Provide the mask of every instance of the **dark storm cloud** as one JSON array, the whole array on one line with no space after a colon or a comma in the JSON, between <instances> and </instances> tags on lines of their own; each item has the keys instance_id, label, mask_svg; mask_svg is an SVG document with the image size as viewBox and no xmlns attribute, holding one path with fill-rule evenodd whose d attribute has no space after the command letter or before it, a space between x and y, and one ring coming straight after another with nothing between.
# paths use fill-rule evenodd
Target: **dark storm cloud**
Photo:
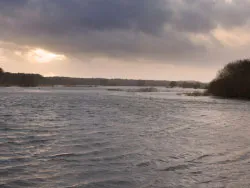
<instances>
[{"instance_id":1,"label":"dark storm cloud","mask_svg":"<svg viewBox=\"0 0 250 188\"><path fill-rule=\"evenodd\" d=\"M40 29L48 30L50 32L60 32L60 30L76 30L80 31L97 30L101 31L119 29L129 29L149 33L153 33L162 29L164 25L171 17L171 12L166 5L165 0L88 0L14 0L13 2L7 1L2 1L0 10L6 10L10 16L16 16L17 21L27 22L16 13L24 12L27 14L32 11L31 17L34 13L35 9L37 14L33 21L31 19L30 25L38 27Z\"/></svg>"},{"instance_id":2,"label":"dark storm cloud","mask_svg":"<svg viewBox=\"0 0 250 188\"><path fill-rule=\"evenodd\" d=\"M29 1L27 0L1 0L0 2L1 10L8 8L12 8L14 7L21 6Z\"/></svg>"},{"instance_id":3,"label":"dark storm cloud","mask_svg":"<svg viewBox=\"0 0 250 188\"><path fill-rule=\"evenodd\" d=\"M240 26L248 23L250 19L250 1L248 0L235 0L231 2L233 3L226 3L226 7L224 3L218 3L218 4L215 9L215 13L213 18L216 18L215 16L217 16L217 19L218 19L220 24L226 27L231 27Z\"/></svg>"},{"instance_id":4,"label":"dark storm cloud","mask_svg":"<svg viewBox=\"0 0 250 188\"><path fill-rule=\"evenodd\" d=\"M16 10L24 7L28 2L28 0L1 0L0 3L0 15L5 15L12 16L14 15Z\"/></svg>"},{"instance_id":5,"label":"dark storm cloud","mask_svg":"<svg viewBox=\"0 0 250 188\"><path fill-rule=\"evenodd\" d=\"M155 1L149 0L102 0L68 1L63 1L65 2L60 4L58 0L57 1L60 6L57 10L59 16L58 18L59 20L64 19L69 26L76 25L80 28L88 30L99 30L128 29L132 29L150 33L155 32L163 27L168 18L171 17L171 12L166 9L164 2L164 0L157 0ZM74 12L69 12L67 11L69 7Z\"/></svg>"},{"instance_id":6,"label":"dark storm cloud","mask_svg":"<svg viewBox=\"0 0 250 188\"><path fill-rule=\"evenodd\" d=\"M245 24L249 21L250 17L250 1L246 0L233 0L230 4L230 1L222 0L184 0L180 1L176 1L174 6L176 10L176 14L174 15L171 23L178 31L200 33L205 33L209 32L214 29L219 25L223 27L230 28L237 26L241 26Z\"/></svg>"},{"instance_id":7,"label":"dark storm cloud","mask_svg":"<svg viewBox=\"0 0 250 188\"><path fill-rule=\"evenodd\" d=\"M236 0L231 3L221 0L0 0L0 40L8 41L19 44L43 47L47 49L73 56L95 55L129 57L129 56L140 57L175 59L196 57L200 54L206 52L206 45L194 43L189 36L191 34L208 34L219 25L226 28L230 28L247 24L250 16L250 2L247 0Z\"/></svg>"}]
</instances>

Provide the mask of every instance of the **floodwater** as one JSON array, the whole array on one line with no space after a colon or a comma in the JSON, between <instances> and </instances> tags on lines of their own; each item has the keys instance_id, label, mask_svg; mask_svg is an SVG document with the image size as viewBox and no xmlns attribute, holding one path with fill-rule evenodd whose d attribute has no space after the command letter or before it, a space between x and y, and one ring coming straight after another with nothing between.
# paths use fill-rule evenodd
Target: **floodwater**
<instances>
[{"instance_id":1,"label":"floodwater","mask_svg":"<svg viewBox=\"0 0 250 188\"><path fill-rule=\"evenodd\" d=\"M0 88L0 188L8 188L93 188L145 188L224 187L234 188L245 187L250 187L250 102L244 101L219 99L208 97L191 97L176 95L182 89L172 90L163 89L159 93L143 93L116 91L108 91L104 88L98 87L96 88L39 88L30 89L16 88Z\"/></svg>"}]
</instances>

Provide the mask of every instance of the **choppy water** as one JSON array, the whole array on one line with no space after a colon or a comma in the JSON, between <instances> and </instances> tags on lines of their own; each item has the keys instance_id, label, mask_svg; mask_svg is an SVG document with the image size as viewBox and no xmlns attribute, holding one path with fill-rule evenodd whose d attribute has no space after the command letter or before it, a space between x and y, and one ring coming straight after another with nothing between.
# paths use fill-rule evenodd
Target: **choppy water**
<instances>
[{"instance_id":1,"label":"choppy water","mask_svg":"<svg viewBox=\"0 0 250 188\"><path fill-rule=\"evenodd\" d=\"M106 91L102 88L71 88L39 89L1 88L0 93L0 188L20 188L35 187L48 188L68 188L72 187L95 188L125 188L202 187L250 187L250 102L242 101L217 99L206 97L191 97L179 96L172 92L146 93L133 93Z\"/></svg>"}]
</instances>

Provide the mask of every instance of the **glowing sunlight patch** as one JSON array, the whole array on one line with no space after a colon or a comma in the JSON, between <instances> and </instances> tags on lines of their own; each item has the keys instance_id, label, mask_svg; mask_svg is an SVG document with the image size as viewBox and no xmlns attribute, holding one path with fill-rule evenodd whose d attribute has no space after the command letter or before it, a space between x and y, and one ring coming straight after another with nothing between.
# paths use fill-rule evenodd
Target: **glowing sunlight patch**
<instances>
[{"instance_id":1,"label":"glowing sunlight patch","mask_svg":"<svg viewBox=\"0 0 250 188\"><path fill-rule=\"evenodd\" d=\"M48 63L54 61L62 61L66 59L66 57L64 55L58 54L53 53L39 48L32 50L28 52L28 57L30 61L35 61L39 63Z\"/></svg>"},{"instance_id":2,"label":"glowing sunlight patch","mask_svg":"<svg viewBox=\"0 0 250 188\"><path fill-rule=\"evenodd\" d=\"M249 37L250 28L234 28L230 30L228 28L227 30L219 27L213 31L213 36L219 41L226 46L231 47L238 47L250 44L250 35Z\"/></svg>"}]
</instances>

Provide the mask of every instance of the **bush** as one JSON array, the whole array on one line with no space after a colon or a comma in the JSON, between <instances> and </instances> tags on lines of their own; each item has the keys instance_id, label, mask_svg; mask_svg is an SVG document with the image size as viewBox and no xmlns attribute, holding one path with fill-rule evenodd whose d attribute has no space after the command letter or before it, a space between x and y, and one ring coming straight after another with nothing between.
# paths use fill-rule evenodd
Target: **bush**
<instances>
[{"instance_id":1,"label":"bush","mask_svg":"<svg viewBox=\"0 0 250 188\"><path fill-rule=\"evenodd\" d=\"M242 60L239 60L228 64L221 70L219 72L217 76L208 86L208 93L209 93L215 96L230 98L245 98L250 99L250 59L246 59Z\"/></svg>"}]
</instances>

